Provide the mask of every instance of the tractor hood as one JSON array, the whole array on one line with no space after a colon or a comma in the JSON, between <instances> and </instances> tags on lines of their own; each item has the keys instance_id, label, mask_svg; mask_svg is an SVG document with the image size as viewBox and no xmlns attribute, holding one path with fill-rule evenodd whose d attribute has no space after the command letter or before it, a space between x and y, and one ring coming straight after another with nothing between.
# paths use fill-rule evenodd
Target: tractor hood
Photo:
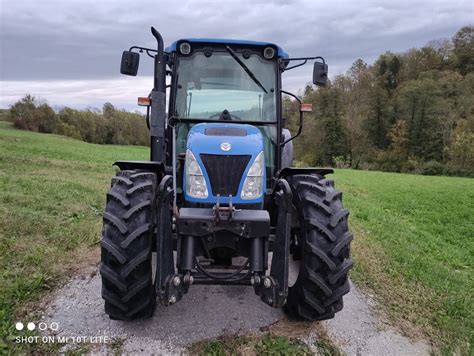
<instances>
[{"instance_id":1,"label":"tractor hood","mask_svg":"<svg viewBox=\"0 0 474 356\"><path fill-rule=\"evenodd\" d=\"M206 154L233 155L252 155L253 158L263 150L263 139L260 130L254 126L245 124L208 123L202 123L193 126L188 134L187 147L195 154L208 153Z\"/></svg>"},{"instance_id":2,"label":"tractor hood","mask_svg":"<svg viewBox=\"0 0 474 356\"><path fill-rule=\"evenodd\" d=\"M252 125L229 123L202 123L193 126L189 132L187 142L187 150L191 151L200 167L207 185L208 197L204 198L190 197L186 189L186 173L183 184L186 201L209 203L216 203L218 194L220 204L228 204L232 195L232 204L262 203L265 190L265 168L261 179L262 189L262 195L252 199L242 199L241 192L248 172L259 154L263 152L263 138L259 129Z\"/></svg>"}]
</instances>

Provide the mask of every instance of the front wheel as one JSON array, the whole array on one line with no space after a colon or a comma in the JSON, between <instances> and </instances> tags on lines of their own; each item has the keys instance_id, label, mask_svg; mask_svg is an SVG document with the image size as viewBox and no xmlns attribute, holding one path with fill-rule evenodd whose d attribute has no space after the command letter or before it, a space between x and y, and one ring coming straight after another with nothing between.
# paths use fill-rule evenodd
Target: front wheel
<instances>
[{"instance_id":1,"label":"front wheel","mask_svg":"<svg viewBox=\"0 0 474 356\"><path fill-rule=\"evenodd\" d=\"M348 210L342 207L342 193L335 190L333 181L324 179L324 177L312 175L296 175L288 178L293 194L293 203L297 217L296 227L292 229L293 242L291 250L293 255L289 258L298 261L292 265L298 267L294 285L290 285L285 309L290 316L300 319L311 320L323 320L332 318L343 306L342 297L350 291L348 273L353 264L350 254L350 243L353 238L348 229Z\"/></svg>"},{"instance_id":2,"label":"front wheel","mask_svg":"<svg viewBox=\"0 0 474 356\"><path fill-rule=\"evenodd\" d=\"M105 210L101 244L101 258L102 296L105 301L105 311L111 319L122 320L130 320L152 316L156 300L155 289L153 279L153 271L152 254L153 248L154 210L157 182L156 174L144 171L127 170L119 172L112 180L111 190L107 194L107 202Z\"/></svg>"}]
</instances>

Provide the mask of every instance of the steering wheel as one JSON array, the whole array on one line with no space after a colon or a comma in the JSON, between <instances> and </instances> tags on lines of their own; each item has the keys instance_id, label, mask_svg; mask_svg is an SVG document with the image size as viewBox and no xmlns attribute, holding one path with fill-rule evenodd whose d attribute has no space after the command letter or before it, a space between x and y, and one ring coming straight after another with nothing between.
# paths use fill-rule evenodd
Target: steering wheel
<instances>
[{"instance_id":1,"label":"steering wheel","mask_svg":"<svg viewBox=\"0 0 474 356\"><path fill-rule=\"evenodd\" d=\"M227 110L225 110L221 113L212 115L207 118L210 119L214 119L218 118L220 120L230 121L231 120L238 120L242 121L242 120L239 116L232 114ZM228 118L225 118L226 117Z\"/></svg>"}]
</instances>

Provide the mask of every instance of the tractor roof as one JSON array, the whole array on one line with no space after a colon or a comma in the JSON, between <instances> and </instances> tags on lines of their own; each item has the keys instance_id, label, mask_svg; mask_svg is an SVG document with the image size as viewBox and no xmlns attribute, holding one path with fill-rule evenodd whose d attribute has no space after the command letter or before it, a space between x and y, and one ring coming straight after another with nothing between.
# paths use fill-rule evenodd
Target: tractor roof
<instances>
[{"instance_id":1,"label":"tractor roof","mask_svg":"<svg viewBox=\"0 0 474 356\"><path fill-rule=\"evenodd\" d=\"M231 40L227 39L205 38L188 38L184 39L181 39L174 42L166 48L165 52L171 52L176 51L177 46L178 42L185 41L192 43L205 43L228 44L247 45L258 46L264 46L271 45L277 48L278 57L285 59L289 58L289 55L280 47L272 43L268 42L264 42L244 40Z\"/></svg>"}]
</instances>

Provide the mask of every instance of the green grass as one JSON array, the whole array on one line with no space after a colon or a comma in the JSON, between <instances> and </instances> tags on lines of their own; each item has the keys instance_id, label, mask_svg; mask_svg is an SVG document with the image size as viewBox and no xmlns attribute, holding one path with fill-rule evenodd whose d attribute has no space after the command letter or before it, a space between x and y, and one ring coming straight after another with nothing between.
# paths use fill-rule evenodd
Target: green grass
<instances>
[{"instance_id":1,"label":"green grass","mask_svg":"<svg viewBox=\"0 0 474 356\"><path fill-rule=\"evenodd\" d=\"M344 193L344 203L351 211L351 224L355 234L353 252L357 265L352 276L355 281L372 289L388 309L388 315L410 334L418 329L429 336L445 352L453 351L467 354L473 340L474 302L473 264L474 260L474 180L465 178L420 176L413 175L345 170L338 170L334 176L337 185Z\"/></svg>"},{"instance_id":2,"label":"green grass","mask_svg":"<svg viewBox=\"0 0 474 356\"><path fill-rule=\"evenodd\" d=\"M105 194L115 170L111 165L116 159L147 159L148 149L144 147L128 146L105 146L89 144L61 136L40 134L12 129L9 123L0 122L0 336L0 351L17 346L8 341L11 337L20 334L13 328L17 317L27 319L26 303L36 300L42 293L58 284L93 251L97 251L97 245L100 235L102 210L105 202Z\"/></svg>"},{"instance_id":3,"label":"green grass","mask_svg":"<svg viewBox=\"0 0 474 356\"><path fill-rule=\"evenodd\" d=\"M255 350L258 355L304 355L304 354L308 355L311 353L309 349L305 344L300 341L289 338L285 336L279 336L267 334L259 340L255 346Z\"/></svg>"},{"instance_id":4,"label":"green grass","mask_svg":"<svg viewBox=\"0 0 474 356\"><path fill-rule=\"evenodd\" d=\"M307 345L295 338L279 335L275 335L271 333L267 333L263 335L225 335L209 340L200 341L190 345L187 351L192 355L222 356L233 355L245 355L249 354L264 355L310 355L311 353ZM329 349L325 345L324 348L320 348L319 345L315 345L316 349L325 351ZM335 356L340 354L327 354L321 353L324 355L331 355ZM327 344L334 348L330 343Z\"/></svg>"},{"instance_id":5,"label":"green grass","mask_svg":"<svg viewBox=\"0 0 474 356\"><path fill-rule=\"evenodd\" d=\"M216 338L212 339L195 342L188 346L187 351L192 355L220 356L235 355L242 353L242 349L253 348L254 341L252 336L234 335L223 335Z\"/></svg>"},{"instance_id":6,"label":"green grass","mask_svg":"<svg viewBox=\"0 0 474 356\"><path fill-rule=\"evenodd\" d=\"M385 307L387 316L410 335L427 335L444 351L468 352L473 340L474 250L474 179L418 176L411 175L345 170L337 170L333 178L337 187L344 191L344 203L351 211L351 225L355 235L353 250L356 266L352 276L359 285L372 289ZM105 201L105 194L115 170L111 165L116 159L148 159L147 147L94 145L63 137L15 130L8 123L0 122L0 336L0 353L13 345L8 340L17 333L14 329L14 322L21 318L26 319L33 309L27 307L65 279L91 255L97 257L102 211ZM274 346L278 347L285 341L279 340Z\"/></svg>"},{"instance_id":7,"label":"green grass","mask_svg":"<svg viewBox=\"0 0 474 356\"><path fill-rule=\"evenodd\" d=\"M323 328L319 327L315 328L313 324L308 322L291 322L286 319L282 319L277 323L270 326L267 331L263 334L250 333L245 335L233 334L226 334L212 339L200 341L192 344L188 346L187 351L192 355L224 356L231 355L312 355L314 350L317 355L326 356L343 356L342 352L328 337ZM307 344L310 331L317 333L317 339L312 346Z\"/></svg>"}]
</instances>

